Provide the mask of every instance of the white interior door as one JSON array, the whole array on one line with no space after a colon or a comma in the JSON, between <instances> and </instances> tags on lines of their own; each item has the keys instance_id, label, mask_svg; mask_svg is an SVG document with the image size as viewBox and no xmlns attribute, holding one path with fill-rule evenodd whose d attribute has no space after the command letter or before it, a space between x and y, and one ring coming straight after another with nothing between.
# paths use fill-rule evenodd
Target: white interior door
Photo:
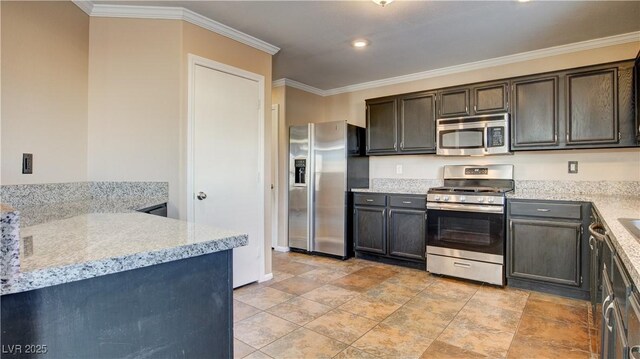
<instances>
[{"instance_id":1,"label":"white interior door","mask_svg":"<svg viewBox=\"0 0 640 359\"><path fill-rule=\"evenodd\" d=\"M195 64L193 83L193 123L192 134L193 166L193 190L196 195L201 192L206 194L206 199L193 199L193 219L195 223L205 223L220 228L248 233L249 245L233 249L233 286L237 287L260 279L263 262L262 250L264 241L263 195L264 191L261 178L262 134L262 118L260 118L260 87L257 81L240 76Z\"/></svg>"}]
</instances>

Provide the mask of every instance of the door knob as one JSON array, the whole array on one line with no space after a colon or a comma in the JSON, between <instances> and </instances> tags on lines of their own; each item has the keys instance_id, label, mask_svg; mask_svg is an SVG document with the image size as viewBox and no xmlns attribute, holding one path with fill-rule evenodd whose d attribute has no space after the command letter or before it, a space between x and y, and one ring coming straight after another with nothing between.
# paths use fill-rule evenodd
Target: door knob
<instances>
[{"instance_id":1,"label":"door knob","mask_svg":"<svg viewBox=\"0 0 640 359\"><path fill-rule=\"evenodd\" d=\"M199 192L196 197L197 197L198 200L203 200L207 198L207 194L203 192Z\"/></svg>"}]
</instances>

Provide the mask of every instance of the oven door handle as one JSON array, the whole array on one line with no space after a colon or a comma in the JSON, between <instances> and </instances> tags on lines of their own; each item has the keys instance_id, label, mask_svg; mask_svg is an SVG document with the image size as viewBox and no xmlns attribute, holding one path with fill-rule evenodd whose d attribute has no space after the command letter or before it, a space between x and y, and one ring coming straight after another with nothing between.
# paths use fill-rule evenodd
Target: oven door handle
<instances>
[{"instance_id":1,"label":"oven door handle","mask_svg":"<svg viewBox=\"0 0 640 359\"><path fill-rule=\"evenodd\" d=\"M448 211L469 212L490 213L503 214L504 212L504 207L496 205L478 205L466 204L438 203L427 203L427 209Z\"/></svg>"}]
</instances>

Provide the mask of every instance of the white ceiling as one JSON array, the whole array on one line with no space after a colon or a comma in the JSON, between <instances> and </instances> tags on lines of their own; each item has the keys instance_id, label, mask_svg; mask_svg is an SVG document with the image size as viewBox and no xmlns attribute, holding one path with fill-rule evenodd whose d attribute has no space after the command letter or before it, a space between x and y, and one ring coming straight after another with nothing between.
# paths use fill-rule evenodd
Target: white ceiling
<instances>
[{"instance_id":1,"label":"white ceiling","mask_svg":"<svg viewBox=\"0 0 640 359\"><path fill-rule=\"evenodd\" d=\"M123 2L93 1L97 4L164 6L181 6L281 48L280 52L275 55L273 79L288 78L323 90L451 66L640 30L640 2L593 1L572 1L562 2L534 1L523 3L512 1L396 1L383 8L368 0L360 1L129 1ZM372 44L364 49L356 50L349 45L354 38L366 38Z\"/></svg>"}]
</instances>

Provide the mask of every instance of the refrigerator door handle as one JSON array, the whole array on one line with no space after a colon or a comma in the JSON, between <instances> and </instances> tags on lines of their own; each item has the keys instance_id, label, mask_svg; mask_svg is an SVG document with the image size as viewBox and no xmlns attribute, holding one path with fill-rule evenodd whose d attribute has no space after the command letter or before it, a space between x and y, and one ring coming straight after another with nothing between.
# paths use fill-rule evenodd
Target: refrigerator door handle
<instances>
[{"instance_id":1,"label":"refrigerator door handle","mask_svg":"<svg viewBox=\"0 0 640 359\"><path fill-rule=\"evenodd\" d=\"M307 169L308 179L307 205L308 211L307 210L308 222L307 247L309 252L313 252L315 250L314 245L314 233L315 229L314 227L315 205L315 183L316 179L315 156L315 129L314 124L309 124L309 143L308 160L309 164Z\"/></svg>"}]
</instances>

